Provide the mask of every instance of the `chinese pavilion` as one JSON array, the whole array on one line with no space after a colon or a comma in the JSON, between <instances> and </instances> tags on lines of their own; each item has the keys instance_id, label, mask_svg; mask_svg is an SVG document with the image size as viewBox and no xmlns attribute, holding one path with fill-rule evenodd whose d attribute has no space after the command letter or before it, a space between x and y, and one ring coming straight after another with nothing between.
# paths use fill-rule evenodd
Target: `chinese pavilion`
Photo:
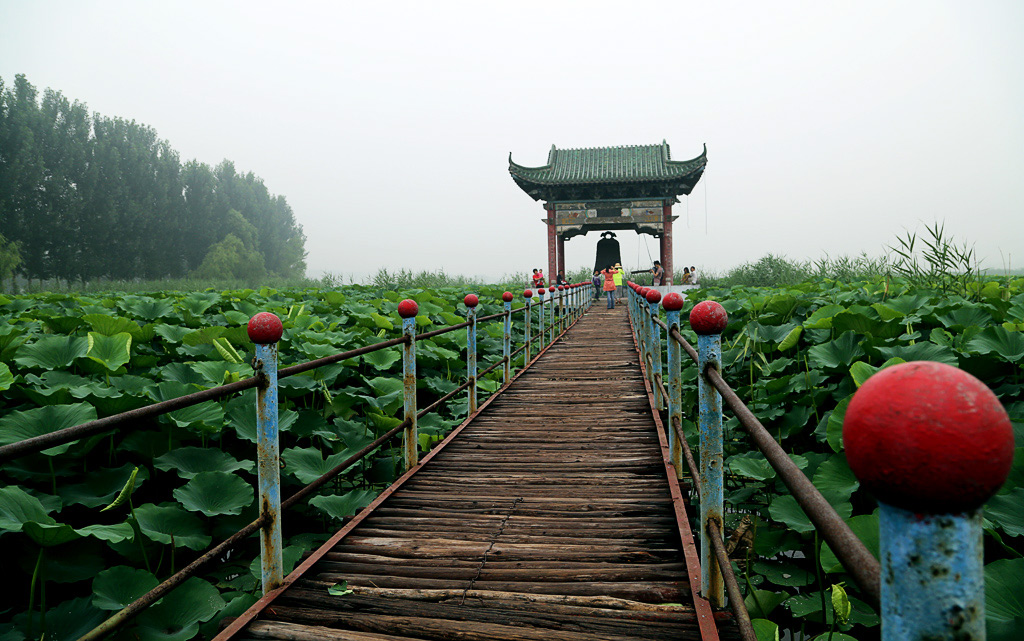
<instances>
[{"instance_id":1,"label":"chinese pavilion","mask_svg":"<svg viewBox=\"0 0 1024 641\"><path fill-rule=\"evenodd\" d=\"M558 149L552 144L545 166L526 167L513 162L509 154L509 171L516 184L535 200L543 201L548 216L542 220L548 227L548 274L553 282L555 274L565 271L564 248L565 240L591 231L632 230L659 238L661 263L666 273L665 284L672 284L673 263L672 254L672 206L681 194L690 194L707 165L706 144L700 156L686 161L672 161L668 143L664 141L659 145L647 145L576 149Z\"/></svg>"}]
</instances>

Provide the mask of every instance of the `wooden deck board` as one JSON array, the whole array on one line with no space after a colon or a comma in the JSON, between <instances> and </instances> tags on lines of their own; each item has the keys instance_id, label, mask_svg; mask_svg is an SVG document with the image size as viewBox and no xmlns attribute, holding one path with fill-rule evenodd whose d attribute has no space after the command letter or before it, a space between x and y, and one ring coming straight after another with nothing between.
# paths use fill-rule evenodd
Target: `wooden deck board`
<instances>
[{"instance_id":1,"label":"wooden deck board","mask_svg":"<svg viewBox=\"0 0 1024 641\"><path fill-rule=\"evenodd\" d=\"M661 446L624 310L594 308L423 466L332 547L318 552L316 560L235 636L239 639L390 641L441 640L575 640L701 639L700 618L694 608L681 538ZM721 638L736 638L728 615L718 615ZM329 595L328 586L344 581L357 592L344 596Z\"/></svg>"}]
</instances>

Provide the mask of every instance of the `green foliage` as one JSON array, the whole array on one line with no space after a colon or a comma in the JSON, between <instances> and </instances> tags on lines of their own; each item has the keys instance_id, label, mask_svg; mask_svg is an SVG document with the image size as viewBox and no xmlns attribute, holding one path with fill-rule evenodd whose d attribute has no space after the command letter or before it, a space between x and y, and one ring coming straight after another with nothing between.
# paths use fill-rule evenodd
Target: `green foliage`
<instances>
[{"instance_id":1,"label":"green foliage","mask_svg":"<svg viewBox=\"0 0 1024 641\"><path fill-rule=\"evenodd\" d=\"M957 366L983 380L997 394L1013 419L1019 444L1008 482L985 508L987 598L999 604L988 616L990 638L1014 638L1010 631L1024 622L1019 610L1019 562L1024 555L1024 386L1019 365L1023 358L1024 282L973 289L935 282L935 288L920 287L901 277L876 277L858 282L820 280L773 288L739 286L706 288L687 303L716 299L728 309L730 322L723 336L723 376L872 553L879 555L877 502L861 487L850 470L843 451L842 430L846 408L855 390L879 370L909 360L933 360ZM756 532L750 551L736 560L747 577L747 602L753 618L764 621L765 635L772 635L771 623L789 631L800 630L813 639L874 638L879 619L828 545L820 542L809 519L760 453L730 419L726 424L726 489L727 513L741 513L754 520ZM684 365L684 403L696 404L696 366ZM849 594L849 621L835 616L836 602L845 611L838 584ZM783 607L774 607L776 593L784 596Z\"/></svg>"},{"instance_id":2,"label":"green foliage","mask_svg":"<svg viewBox=\"0 0 1024 641\"><path fill-rule=\"evenodd\" d=\"M397 302L409 296L420 302L419 327L433 329L464 320L463 288L395 291L354 285L341 290L313 287L278 290L267 287L179 292L62 295L49 292L0 299L0 445L251 376L253 349L244 326L256 311L272 311L283 319L285 329L280 348L282 366L380 342L398 336ZM13 557L35 560L43 547L47 602L80 612L83 622L110 612L171 573L255 518L255 389L231 398L184 408L125 430L61 445L5 465L0 472L0 537ZM402 405L401 350L391 348L280 380L279 419L284 495L341 464L399 422ZM260 552L254 537L179 597L182 612L159 605L130 625L126 633L134 638L185 639L216 631L216 620L252 603L258 585L249 568ZM367 505L397 474L402 450L389 444L340 474L310 502L287 513L286 558L294 561L337 526L336 521ZM419 401L423 407L459 385L465 372L465 331L421 341ZM0 624L24 635L33 569L30 562L12 565L8 578L13 595L0 615ZM420 443L425 452L465 416L465 403L455 402L421 419ZM479 344L481 366L500 356L500 320L481 325ZM482 315L499 311L502 287L479 285ZM216 612L195 617L194 597L214 603ZM38 639L40 585L36 581L34 607ZM61 630L48 611L47 639ZM481 390L494 389L494 376L481 380Z\"/></svg>"}]
</instances>

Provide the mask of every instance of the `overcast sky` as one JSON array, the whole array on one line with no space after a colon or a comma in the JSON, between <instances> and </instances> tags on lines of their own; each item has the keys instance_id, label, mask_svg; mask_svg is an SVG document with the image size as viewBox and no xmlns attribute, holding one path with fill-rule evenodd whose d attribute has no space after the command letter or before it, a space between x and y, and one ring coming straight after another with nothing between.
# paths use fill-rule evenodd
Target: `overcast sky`
<instances>
[{"instance_id":1,"label":"overcast sky","mask_svg":"<svg viewBox=\"0 0 1024 641\"><path fill-rule=\"evenodd\" d=\"M103 114L148 123L182 155L214 165L225 158L263 178L270 192L286 196L307 236L309 274L367 274L379 268L437 269L489 278L546 266L544 210L517 187L507 173L509 152L523 166L543 165L552 144L562 148L670 143L673 159L692 159L708 143L708 168L692 195L676 205L675 262L718 272L770 252L796 258L882 253L896 237L936 221L975 247L989 268L1024 267L1024 2L626 2L255 2L65 2L0 0L0 74L9 85L20 72L40 89L53 88ZM658 240L621 232L623 264L644 269L657 254ZM566 242L567 267L592 265L597 233Z\"/></svg>"}]
</instances>

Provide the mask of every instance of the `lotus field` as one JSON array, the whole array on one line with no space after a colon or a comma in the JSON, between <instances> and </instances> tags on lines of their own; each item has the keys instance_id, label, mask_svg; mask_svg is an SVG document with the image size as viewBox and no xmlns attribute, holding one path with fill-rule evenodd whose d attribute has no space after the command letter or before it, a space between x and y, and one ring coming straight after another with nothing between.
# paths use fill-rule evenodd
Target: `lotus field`
<instances>
[{"instance_id":1,"label":"lotus field","mask_svg":"<svg viewBox=\"0 0 1024 641\"><path fill-rule=\"evenodd\" d=\"M1024 284L1023 280L968 288L959 295L876 282L847 285L828 282L773 289L739 287L691 291L688 305L710 297L723 303L731 319L723 338L723 372L726 379L872 551L878 552L877 505L852 476L844 456L841 429L845 409L856 388L882 367L909 360L935 360L955 365L980 378L999 396L1014 422L1018 448L1009 482L986 506L986 587L989 639L1010 639L1024 620L1024 520ZM207 402L122 431L92 437L5 463L0 474L0 542L4 545L6 598L0 608L0 639L74 639L255 518L255 390L219 402ZM244 325L258 311L272 311L283 319L282 367L400 336L397 302L409 296L419 302L421 332L464 321L461 289L390 291L354 286L337 290L306 289L78 296L51 294L0 297L0 445L251 376L252 349ZM777 628L829 635L836 641L878 638L879 621L764 458L751 447L735 420L726 414L727 530L750 614L769 639ZM401 351L391 348L280 380L282 482L286 496L330 469L400 422L402 407ZM221 618L236 615L258 599L258 541L254 538L202 577L192 578L126 627L119 637L167 641L212 636ZM284 514L286 570L401 473L399 442L343 473L313 500ZM458 386L465 375L464 330L417 342L420 408ZM420 420L420 446L425 451L467 413L461 397ZM501 322L483 325L477 342L483 368L501 356ZM684 363L684 409L696 416L696 365ZM500 289L480 289L481 316L500 311ZM852 605L849 617L833 617L837 583L845 587ZM479 382L485 393L499 387L498 372ZM696 427L690 419L685 423L696 451ZM521 316L515 316L514 335L521 334Z\"/></svg>"}]
</instances>

